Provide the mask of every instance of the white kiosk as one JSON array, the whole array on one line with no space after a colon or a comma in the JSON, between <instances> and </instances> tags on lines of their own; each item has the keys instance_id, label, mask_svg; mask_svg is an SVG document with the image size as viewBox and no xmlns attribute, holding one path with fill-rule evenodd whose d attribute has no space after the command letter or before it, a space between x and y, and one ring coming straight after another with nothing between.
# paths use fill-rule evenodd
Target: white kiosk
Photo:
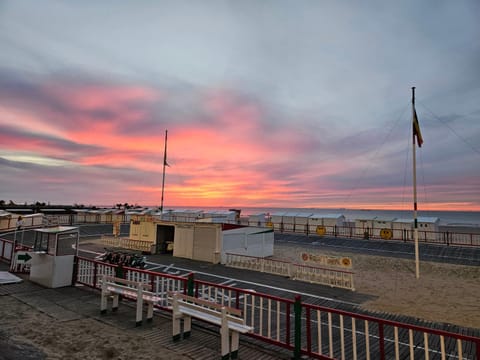
<instances>
[{"instance_id":1,"label":"white kiosk","mask_svg":"<svg viewBox=\"0 0 480 360\"><path fill-rule=\"evenodd\" d=\"M30 275L30 280L46 287L53 288L66 286L70 286L72 282L75 255L78 253L79 233L79 227L61 226L47 228L35 229L35 239L31 262Z\"/></svg>"}]
</instances>

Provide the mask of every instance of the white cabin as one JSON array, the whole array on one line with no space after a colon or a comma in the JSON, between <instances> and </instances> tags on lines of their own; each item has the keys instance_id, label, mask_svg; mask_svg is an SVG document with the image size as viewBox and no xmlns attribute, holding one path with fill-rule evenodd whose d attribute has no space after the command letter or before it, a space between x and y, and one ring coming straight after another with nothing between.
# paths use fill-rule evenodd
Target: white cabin
<instances>
[{"instance_id":1,"label":"white cabin","mask_svg":"<svg viewBox=\"0 0 480 360\"><path fill-rule=\"evenodd\" d=\"M337 226L339 227L344 225L345 221L345 216L341 214L328 214L314 213L309 217L308 222L308 227L309 233L316 233L318 227L324 227L326 232L333 232L333 228Z\"/></svg>"},{"instance_id":2,"label":"white cabin","mask_svg":"<svg viewBox=\"0 0 480 360\"><path fill-rule=\"evenodd\" d=\"M307 233L308 231L308 225L310 217L313 213L298 213L294 218L294 231L297 232L302 232Z\"/></svg>"},{"instance_id":3,"label":"white cabin","mask_svg":"<svg viewBox=\"0 0 480 360\"><path fill-rule=\"evenodd\" d=\"M265 227L269 218L268 214L266 213L259 213L257 214L252 214L248 216L248 225L251 226Z\"/></svg>"},{"instance_id":4,"label":"white cabin","mask_svg":"<svg viewBox=\"0 0 480 360\"><path fill-rule=\"evenodd\" d=\"M417 217L418 231L420 240L441 240L436 237L441 236L439 233L439 229L440 219L436 217L421 217ZM395 239L410 240L414 240L414 225L413 218L403 218L397 219L393 222L393 235Z\"/></svg>"},{"instance_id":5,"label":"white cabin","mask_svg":"<svg viewBox=\"0 0 480 360\"><path fill-rule=\"evenodd\" d=\"M375 215L367 216L366 215L359 218L354 218L355 224L355 234L358 236L364 236L365 232L369 234L369 236L373 235L373 233L374 221L376 217Z\"/></svg>"},{"instance_id":6,"label":"white cabin","mask_svg":"<svg viewBox=\"0 0 480 360\"><path fill-rule=\"evenodd\" d=\"M203 215L203 219L199 220L202 222L221 223L237 224L236 223L238 222L239 218L239 214L237 211L231 210L217 210L219 211L214 211L204 212Z\"/></svg>"},{"instance_id":7,"label":"white cabin","mask_svg":"<svg viewBox=\"0 0 480 360\"><path fill-rule=\"evenodd\" d=\"M284 214L287 214L284 212L277 212L271 214L271 221L273 225L274 230L277 231L282 231L283 229L283 218Z\"/></svg>"}]
</instances>

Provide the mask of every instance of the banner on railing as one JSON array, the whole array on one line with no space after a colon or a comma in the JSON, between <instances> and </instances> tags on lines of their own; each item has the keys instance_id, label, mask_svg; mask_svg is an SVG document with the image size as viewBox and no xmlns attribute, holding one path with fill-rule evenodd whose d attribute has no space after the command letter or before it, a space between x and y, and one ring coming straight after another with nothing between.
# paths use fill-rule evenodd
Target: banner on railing
<instances>
[{"instance_id":1,"label":"banner on railing","mask_svg":"<svg viewBox=\"0 0 480 360\"><path fill-rule=\"evenodd\" d=\"M310 262L319 265L331 267L338 267L350 269L352 268L352 262L351 258L345 257L339 257L309 253L305 252L301 254L301 260L306 263Z\"/></svg>"}]
</instances>

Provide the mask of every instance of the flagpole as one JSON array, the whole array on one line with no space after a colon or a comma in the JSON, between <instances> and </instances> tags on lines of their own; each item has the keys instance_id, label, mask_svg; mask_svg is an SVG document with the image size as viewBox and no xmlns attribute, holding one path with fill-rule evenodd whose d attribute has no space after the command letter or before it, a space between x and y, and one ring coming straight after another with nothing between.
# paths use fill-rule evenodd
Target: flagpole
<instances>
[{"instance_id":1,"label":"flagpole","mask_svg":"<svg viewBox=\"0 0 480 360\"><path fill-rule=\"evenodd\" d=\"M419 261L419 255L418 232L417 209L417 197L416 174L416 144L415 137L416 133L415 128L416 124L415 123L416 118L415 105L415 87L412 87L412 140L413 148L412 152L413 160L413 195L414 207L413 211L414 221L414 232L415 252L415 256L416 276L417 280L420 276Z\"/></svg>"},{"instance_id":2,"label":"flagpole","mask_svg":"<svg viewBox=\"0 0 480 360\"><path fill-rule=\"evenodd\" d=\"M167 138L168 130L165 130L165 140L164 151L163 166L162 183L161 196L161 200L160 213L164 214L163 213L163 211L164 193L165 177L165 173L167 162Z\"/></svg>"}]
</instances>

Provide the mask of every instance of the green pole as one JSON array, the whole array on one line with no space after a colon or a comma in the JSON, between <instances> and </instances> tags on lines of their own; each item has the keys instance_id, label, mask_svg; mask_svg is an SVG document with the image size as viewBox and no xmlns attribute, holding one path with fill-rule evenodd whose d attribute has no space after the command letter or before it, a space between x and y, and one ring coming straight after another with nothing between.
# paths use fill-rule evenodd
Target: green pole
<instances>
[{"instance_id":1,"label":"green pole","mask_svg":"<svg viewBox=\"0 0 480 360\"><path fill-rule=\"evenodd\" d=\"M118 278L125 278L125 274L124 269L122 264L118 264L115 270L115 276Z\"/></svg>"},{"instance_id":2,"label":"green pole","mask_svg":"<svg viewBox=\"0 0 480 360\"><path fill-rule=\"evenodd\" d=\"M294 316L295 320L294 329L294 359L296 360L301 358L301 317L302 309L301 298L300 294L295 296L294 311Z\"/></svg>"}]
</instances>

